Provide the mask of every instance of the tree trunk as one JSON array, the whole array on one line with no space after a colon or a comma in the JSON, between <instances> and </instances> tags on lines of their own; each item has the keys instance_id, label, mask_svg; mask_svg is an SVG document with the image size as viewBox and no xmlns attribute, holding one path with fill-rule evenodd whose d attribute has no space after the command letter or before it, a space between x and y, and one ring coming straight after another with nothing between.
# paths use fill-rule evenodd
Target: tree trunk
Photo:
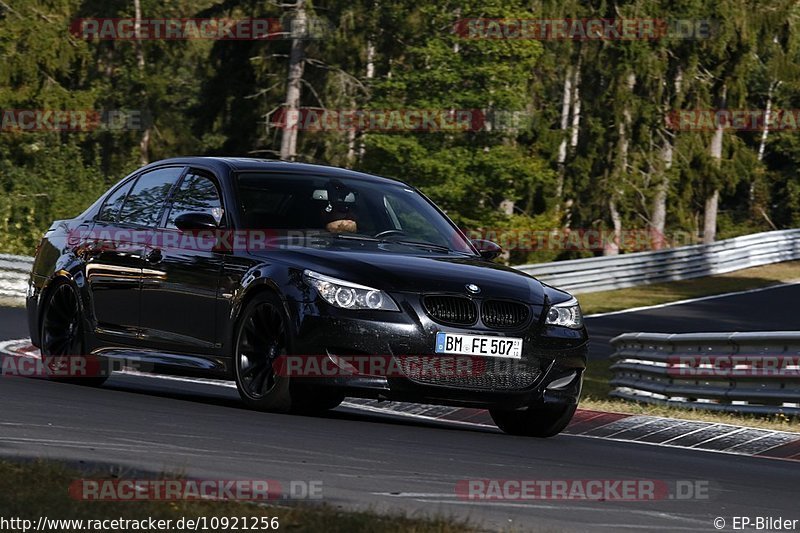
<instances>
[{"instance_id":1,"label":"tree trunk","mask_svg":"<svg viewBox=\"0 0 800 533\"><path fill-rule=\"evenodd\" d=\"M347 153L347 165L352 168L355 162L356 156L356 132L355 128L350 127L347 132L347 144L348 148ZM355 108L355 104L353 102L352 107Z\"/></svg>"},{"instance_id":2,"label":"tree trunk","mask_svg":"<svg viewBox=\"0 0 800 533\"><path fill-rule=\"evenodd\" d=\"M703 228L703 244L710 244L714 242L716 238L716 230L718 209L719 191L719 187L715 186L705 200ZM719 166L721 162L724 133L724 124L720 120L715 129L712 139L709 152L716 165ZM721 89L719 110L726 109L726 95L727 89L724 83Z\"/></svg>"},{"instance_id":3,"label":"tree trunk","mask_svg":"<svg viewBox=\"0 0 800 533\"><path fill-rule=\"evenodd\" d=\"M771 119L773 94L774 90L777 86L777 81L770 84L768 91L768 96L765 109L764 124L762 129L758 153L758 160L762 161L765 152L765 148L768 137L769 129L768 125ZM751 189L751 200L752 198L752 187Z\"/></svg>"},{"instance_id":4,"label":"tree trunk","mask_svg":"<svg viewBox=\"0 0 800 533\"><path fill-rule=\"evenodd\" d=\"M134 6L135 16L134 25L135 45L137 64L143 84L145 75L145 58L141 40L137 39L141 32L142 13L140 0L134 0ZM149 163L150 126L146 125L140 138L139 144L140 154L140 164L145 165ZM146 101L146 94L143 89L143 100Z\"/></svg>"},{"instance_id":5,"label":"tree trunk","mask_svg":"<svg viewBox=\"0 0 800 533\"><path fill-rule=\"evenodd\" d=\"M375 64L376 48L374 42L371 40L367 40L365 76L367 80L373 79L375 74ZM363 159L365 152L365 142L364 144L363 133L361 138L359 138L358 147L358 155L360 159ZM352 132L355 136L355 131Z\"/></svg>"},{"instance_id":6,"label":"tree trunk","mask_svg":"<svg viewBox=\"0 0 800 533\"><path fill-rule=\"evenodd\" d=\"M564 81L562 97L562 106L560 126L562 134L562 138L559 146L557 159L558 173L558 178L556 192L557 201L559 206L562 200L564 184L564 166L566 161L567 151L567 130L569 126L569 121L572 92L572 84L573 80L572 67L568 66Z\"/></svg>"},{"instance_id":7,"label":"tree trunk","mask_svg":"<svg viewBox=\"0 0 800 533\"><path fill-rule=\"evenodd\" d=\"M571 131L570 142L570 148L574 149L578 146L581 112L580 88L581 72L581 61L579 56L573 76L571 101L572 111Z\"/></svg>"},{"instance_id":8,"label":"tree trunk","mask_svg":"<svg viewBox=\"0 0 800 533\"><path fill-rule=\"evenodd\" d=\"M376 53L376 49L374 44L370 39L367 43L366 56L366 78L370 79L374 78L374 73L375 67L374 62Z\"/></svg>"},{"instance_id":9,"label":"tree trunk","mask_svg":"<svg viewBox=\"0 0 800 533\"><path fill-rule=\"evenodd\" d=\"M622 236L622 221L617 202L624 192L618 183L627 171L628 161L628 155L630 140L628 134L632 121L632 115L629 103L631 99L627 99L622 112L622 119L618 124L618 138L617 165L612 175L610 195L608 205L612 222L613 234L612 242L606 244L604 248L604 255L618 255ZM625 84L627 91L632 93L636 83L636 75L631 71L626 77Z\"/></svg>"},{"instance_id":10,"label":"tree trunk","mask_svg":"<svg viewBox=\"0 0 800 533\"><path fill-rule=\"evenodd\" d=\"M666 239L664 234L665 228L667 199L669 187L669 170L671 169L673 161L673 145L668 133L664 133L661 154L661 158L663 165L661 181L657 185L656 191L653 202L653 208L651 224L651 232L650 239L652 248L656 250L661 249L666 245Z\"/></svg>"},{"instance_id":11,"label":"tree trunk","mask_svg":"<svg viewBox=\"0 0 800 533\"><path fill-rule=\"evenodd\" d=\"M704 216L703 244L710 244L714 242L716 234L716 227L718 207L719 193L719 189L714 189L710 196L705 199Z\"/></svg>"},{"instance_id":12,"label":"tree trunk","mask_svg":"<svg viewBox=\"0 0 800 533\"><path fill-rule=\"evenodd\" d=\"M762 161L765 153L765 149L768 138L769 130L769 125L772 115L773 96L775 88L779 85L779 81L773 81L769 86L764 116L764 123L762 128L757 157L758 161ZM751 212L755 210L755 179L752 179L749 188L749 202Z\"/></svg>"},{"instance_id":13,"label":"tree trunk","mask_svg":"<svg viewBox=\"0 0 800 533\"><path fill-rule=\"evenodd\" d=\"M573 75L572 84L572 93L570 98L572 119L571 122L570 147L574 151L577 146L579 139L579 135L581 112L580 87L581 73L581 56L579 55ZM563 221L563 228L567 230L571 227L572 209L574 203L570 198L563 201L564 212ZM564 180L564 165L562 164L559 170L559 202L558 207L561 208L561 197L563 196Z\"/></svg>"},{"instance_id":14,"label":"tree trunk","mask_svg":"<svg viewBox=\"0 0 800 533\"><path fill-rule=\"evenodd\" d=\"M668 194L670 182L669 172L673 165L674 151L672 134L668 131L662 131L661 164L661 179L657 186L653 202L650 238L652 248L656 250L661 249L666 245L665 230ZM679 67L674 82L674 102L679 102L682 88L682 71ZM667 99L667 107L670 99Z\"/></svg>"},{"instance_id":15,"label":"tree trunk","mask_svg":"<svg viewBox=\"0 0 800 533\"><path fill-rule=\"evenodd\" d=\"M604 251L604 255L618 255L619 253L620 244L622 229L622 222L615 198L612 196L608 202L613 231L613 241L605 244Z\"/></svg>"},{"instance_id":16,"label":"tree trunk","mask_svg":"<svg viewBox=\"0 0 800 533\"><path fill-rule=\"evenodd\" d=\"M138 37L141 33L142 13L140 0L134 0L134 5L135 17L134 24L135 46L137 59L137 63L139 70L143 70L145 66L145 62L141 41Z\"/></svg>"},{"instance_id":17,"label":"tree trunk","mask_svg":"<svg viewBox=\"0 0 800 533\"><path fill-rule=\"evenodd\" d=\"M284 110L286 118L281 140L280 160L295 160L296 154L298 132L302 77L304 72L304 44L302 36L307 25L307 16L305 0L298 0L294 6L295 16L292 27L300 29L292 39L287 80L287 86Z\"/></svg>"}]
</instances>

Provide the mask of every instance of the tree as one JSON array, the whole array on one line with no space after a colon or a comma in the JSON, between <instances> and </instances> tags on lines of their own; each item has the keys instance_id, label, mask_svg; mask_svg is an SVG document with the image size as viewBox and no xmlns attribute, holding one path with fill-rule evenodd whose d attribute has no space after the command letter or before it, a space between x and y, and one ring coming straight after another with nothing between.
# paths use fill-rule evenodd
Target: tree
<instances>
[{"instance_id":1,"label":"tree","mask_svg":"<svg viewBox=\"0 0 800 533\"><path fill-rule=\"evenodd\" d=\"M308 18L305 0L298 0L291 8L292 32L298 31L301 35L292 35L289 59L284 110L286 120L281 139L280 156L281 160L294 160L296 156L298 129L298 117L300 108L301 86L305 63L304 52L304 33L308 25Z\"/></svg>"}]
</instances>

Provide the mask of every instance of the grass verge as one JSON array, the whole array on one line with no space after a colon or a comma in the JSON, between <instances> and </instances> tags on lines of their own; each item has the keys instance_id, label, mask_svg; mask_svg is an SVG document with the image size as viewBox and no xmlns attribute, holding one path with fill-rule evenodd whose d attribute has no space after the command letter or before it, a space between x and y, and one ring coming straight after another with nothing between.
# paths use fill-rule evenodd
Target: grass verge
<instances>
[{"instance_id":1,"label":"grass verge","mask_svg":"<svg viewBox=\"0 0 800 533\"><path fill-rule=\"evenodd\" d=\"M768 416L762 415L738 414L716 412L640 403L617 399L609 398L608 394L612 389L610 382L613 374L610 368L611 362L607 360L589 361L584 380L583 396L579 406L584 409L691 420L793 432L800 432L800 418L777 415Z\"/></svg>"},{"instance_id":2,"label":"grass verge","mask_svg":"<svg viewBox=\"0 0 800 533\"><path fill-rule=\"evenodd\" d=\"M68 486L77 479L111 479L108 475L90 475L53 462L19 463L0 460L0 517L7 519L13 517L31 520L35 527L39 518L82 520L145 520L152 517L157 520L172 520L173 525L182 518L193 519L200 517L240 517L239 529L246 518L249 526L256 519L277 517L279 529L301 532L322 531L337 533L385 531L389 532L452 533L477 530L467 523L445 518L413 518L399 514L382 514L341 510L328 505L312 505L307 503L294 505L251 504L242 502L199 501L143 502L75 501L68 494ZM47 530L63 532L81 530L74 525L66 528ZM230 531L232 527L213 529L209 521L207 531Z\"/></svg>"},{"instance_id":3,"label":"grass verge","mask_svg":"<svg viewBox=\"0 0 800 533\"><path fill-rule=\"evenodd\" d=\"M792 281L800 280L800 261L791 261L742 270L726 274L701 278L655 284L624 289L583 294L578 296L584 314L600 313L665 303L686 299L727 293L771 286Z\"/></svg>"}]
</instances>

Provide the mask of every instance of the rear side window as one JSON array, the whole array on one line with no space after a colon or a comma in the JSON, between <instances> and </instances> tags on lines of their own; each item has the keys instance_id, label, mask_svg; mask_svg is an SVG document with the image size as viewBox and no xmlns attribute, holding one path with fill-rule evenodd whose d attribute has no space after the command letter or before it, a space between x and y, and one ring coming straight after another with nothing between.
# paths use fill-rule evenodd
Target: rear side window
<instances>
[{"instance_id":1,"label":"rear side window","mask_svg":"<svg viewBox=\"0 0 800 533\"><path fill-rule=\"evenodd\" d=\"M214 181L207 177L191 171L184 179L174 195L166 227L175 228L174 220L183 213L203 213L212 214L219 225L223 215L222 206L219 193Z\"/></svg>"},{"instance_id":2,"label":"rear side window","mask_svg":"<svg viewBox=\"0 0 800 533\"><path fill-rule=\"evenodd\" d=\"M125 201L118 219L120 223L133 224L145 226L154 226L158 223L164 205L174 184L183 172L183 167L170 167L151 171L141 175Z\"/></svg>"},{"instance_id":3,"label":"rear side window","mask_svg":"<svg viewBox=\"0 0 800 533\"><path fill-rule=\"evenodd\" d=\"M105 222L116 222L117 217L128 193L130 190L134 180L130 180L112 193L106 200L97 217L98 220Z\"/></svg>"}]
</instances>

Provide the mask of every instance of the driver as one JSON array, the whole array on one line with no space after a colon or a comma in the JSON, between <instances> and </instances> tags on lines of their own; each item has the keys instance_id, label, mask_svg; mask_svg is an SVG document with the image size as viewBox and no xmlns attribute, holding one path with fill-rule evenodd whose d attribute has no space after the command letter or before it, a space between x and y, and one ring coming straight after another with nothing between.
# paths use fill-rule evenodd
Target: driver
<instances>
[{"instance_id":1,"label":"driver","mask_svg":"<svg viewBox=\"0 0 800 533\"><path fill-rule=\"evenodd\" d=\"M323 212L323 218L325 221L325 226L326 230L332 233L357 233L358 229L357 223L353 212L348 207L348 211L344 212L340 212L334 209L330 212Z\"/></svg>"},{"instance_id":2,"label":"driver","mask_svg":"<svg viewBox=\"0 0 800 533\"><path fill-rule=\"evenodd\" d=\"M355 193L347 188L340 182L333 180L327 190L329 202L322 212L322 217L326 230L332 233L357 233L358 229L357 219L355 211Z\"/></svg>"}]
</instances>

